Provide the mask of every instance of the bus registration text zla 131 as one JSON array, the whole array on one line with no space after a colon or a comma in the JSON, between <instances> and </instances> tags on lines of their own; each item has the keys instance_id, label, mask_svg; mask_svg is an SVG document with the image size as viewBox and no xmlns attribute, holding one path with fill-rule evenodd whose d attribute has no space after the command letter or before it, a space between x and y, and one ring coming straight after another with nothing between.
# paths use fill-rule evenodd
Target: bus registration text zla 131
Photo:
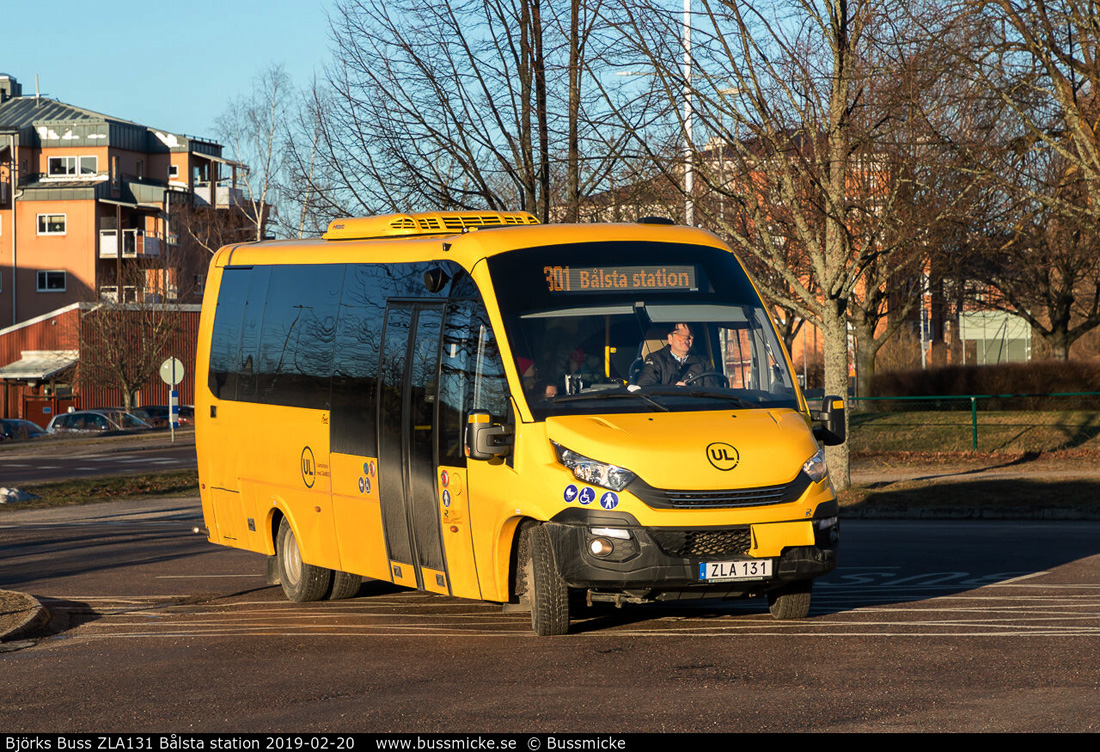
<instances>
[{"instance_id":1,"label":"bus registration text zla 131","mask_svg":"<svg viewBox=\"0 0 1100 752\"><path fill-rule=\"evenodd\" d=\"M549 291L570 293L583 292L631 291L696 291L697 287L695 266L689 265L655 266L632 266L598 267L545 266L543 270Z\"/></svg>"}]
</instances>

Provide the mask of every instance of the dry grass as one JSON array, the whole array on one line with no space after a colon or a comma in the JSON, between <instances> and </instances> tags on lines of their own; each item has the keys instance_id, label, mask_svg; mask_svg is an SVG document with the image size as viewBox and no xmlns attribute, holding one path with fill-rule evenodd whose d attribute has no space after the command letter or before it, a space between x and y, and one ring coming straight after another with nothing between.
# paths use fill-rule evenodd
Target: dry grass
<instances>
[{"instance_id":1,"label":"dry grass","mask_svg":"<svg viewBox=\"0 0 1100 752\"><path fill-rule=\"evenodd\" d=\"M198 495L197 469L170 472L73 480L43 483L20 484L19 489L40 498L11 504L0 504L0 514L7 508L25 509L64 506L91 503L109 500L121 500L152 496L162 497L173 496Z\"/></svg>"},{"instance_id":2,"label":"dry grass","mask_svg":"<svg viewBox=\"0 0 1100 752\"><path fill-rule=\"evenodd\" d=\"M850 448L855 453L877 451L973 452L973 425L971 413L967 410L955 411L916 411L877 413L853 413L851 417ZM1100 449L1100 413L1091 411L1001 412L979 411L977 415L977 452L1049 452L1075 448Z\"/></svg>"}]
</instances>

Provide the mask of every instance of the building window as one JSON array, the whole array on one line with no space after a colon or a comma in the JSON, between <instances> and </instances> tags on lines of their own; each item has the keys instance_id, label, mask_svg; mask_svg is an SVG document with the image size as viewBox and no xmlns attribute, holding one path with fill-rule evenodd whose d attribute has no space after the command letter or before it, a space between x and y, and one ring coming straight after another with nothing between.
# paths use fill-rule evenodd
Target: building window
<instances>
[{"instance_id":1,"label":"building window","mask_svg":"<svg viewBox=\"0 0 1100 752\"><path fill-rule=\"evenodd\" d=\"M38 235L64 235L66 232L66 214L37 214L38 222Z\"/></svg>"},{"instance_id":2,"label":"building window","mask_svg":"<svg viewBox=\"0 0 1100 752\"><path fill-rule=\"evenodd\" d=\"M48 175L52 177L76 177L98 174L98 156L61 156L61 157L48 157Z\"/></svg>"},{"instance_id":3,"label":"building window","mask_svg":"<svg viewBox=\"0 0 1100 752\"><path fill-rule=\"evenodd\" d=\"M41 270L37 272L37 292L64 292L66 289L66 271L49 271Z\"/></svg>"},{"instance_id":4,"label":"building window","mask_svg":"<svg viewBox=\"0 0 1100 752\"><path fill-rule=\"evenodd\" d=\"M169 179L178 179L179 175L179 166L174 164L170 164L168 168L168 175Z\"/></svg>"}]
</instances>

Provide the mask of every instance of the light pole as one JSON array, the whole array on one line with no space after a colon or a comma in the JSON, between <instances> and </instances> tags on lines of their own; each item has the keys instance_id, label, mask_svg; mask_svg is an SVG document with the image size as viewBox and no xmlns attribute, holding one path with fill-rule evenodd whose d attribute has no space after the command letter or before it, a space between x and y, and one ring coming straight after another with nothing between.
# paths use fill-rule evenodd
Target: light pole
<instances>
[{"instance_id":1,"label":"light pole","mask_svg":"<svg viewBox=\"0 0 1100 752\"><path fill-rule=\"evenodd\" d=\"M683 42L684 52L683 74L684 80L684 148L685 170L684 180L685 202L685 225L694 225L693 181L692 113L692 68L690 24L691 20L691 0L684 0Z\"/></svg>"}]
</instances>

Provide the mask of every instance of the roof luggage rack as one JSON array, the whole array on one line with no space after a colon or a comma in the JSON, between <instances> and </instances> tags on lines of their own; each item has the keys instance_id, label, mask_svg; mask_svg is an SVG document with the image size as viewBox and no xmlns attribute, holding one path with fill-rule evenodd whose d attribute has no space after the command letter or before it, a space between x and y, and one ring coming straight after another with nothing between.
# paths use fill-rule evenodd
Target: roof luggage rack
<instances>
[{"instance_id":1,"label":"roof luggage rack","mask_svg":"<svg viewBox=\"0 0 1100 752\"><path fill-rule=\"evenodd\" d=\"M405 213L359 218L334 219L322 237L326 240L341 240L450 234L462 233L472 229L539 224L538 220L531 214L524 212L428 212L409 214Z\"/></svg>"}]
</instances>

